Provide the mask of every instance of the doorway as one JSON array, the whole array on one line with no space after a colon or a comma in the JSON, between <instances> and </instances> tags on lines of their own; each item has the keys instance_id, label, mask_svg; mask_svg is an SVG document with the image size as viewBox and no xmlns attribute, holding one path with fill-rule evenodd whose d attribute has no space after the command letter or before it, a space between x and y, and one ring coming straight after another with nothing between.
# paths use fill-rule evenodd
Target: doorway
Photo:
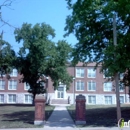
<instances>
[{"instance_id":1,"label":"doorway","mask_svg":"<svg viewBox=\"0 0 130 130\"><path fill-rule=\"evenodd\" d=\"M57 92L57 98L60 99L64 99L64 87L60 87L62 86L58 87Z\"/></svg>"}]
</instances>

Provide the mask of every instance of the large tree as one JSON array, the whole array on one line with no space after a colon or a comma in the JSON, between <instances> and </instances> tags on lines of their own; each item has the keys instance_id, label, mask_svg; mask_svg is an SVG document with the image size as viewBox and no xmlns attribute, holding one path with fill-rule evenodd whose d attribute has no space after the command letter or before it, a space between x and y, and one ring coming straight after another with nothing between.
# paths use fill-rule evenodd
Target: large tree
<instances>
[{"instance_id":1,"label":"large tree","mask_svg":"<svg viewBox=\"0 0 130 130\"><path fill-rule=\"evenodd\" d=\"M89 61L93 62L102 63L102 71L107 71L106 75L109 76L113 76L117 77L118 72L119 73L126 72L126 68L130 68L130 55L129 51L130 45L129 43L130 39L130 2L127 0L77 0L74 2L70 1L72 0L67 0L69 9L72 9L72 14L67 17L65 31L66 29L66 36L70 34L70 33L74 33L78 40L79 41L75 46L73 54L74 58L73 60L75 64L79 61ZM114 43L113 40L113 29L115 34L118 36L114 35ZM113 25L114 19L114 17L116 17L115 22ZM116 38L117 38L117 42L116 43Z\"/></svg>"},{"instance_id":2,"label":"large tree","mask_svg":"<svg viewBox=\"0 0 130 130\"><path fill-rule=\"evenodd\" d=\"M21 82L25 82L29 84L30 86L29 92L33 94L33 99L34 99L36 94L45 93L46 91L45 89L38 80L42 77L43 79L42 75L48 76L52 79L54 87L55 90L58 86L58 83L61 82L69 86L70 83L72 78L71 77L67 72L66 67L66 63L69 58L69 56L71 49L70 45L69 45L64 41L59 41L58 43L54 43L51 39L55 36L54 29L53 30L52 27L44 23L40 24L37 24L33 26L30 24L24 23L21 28L15 30L15 37L17 42L23 42L23 47L20 48L19 55L17 58L16 63L16 67L20 73L23 77L21 78Z\"/></svg>"}]
</instances>

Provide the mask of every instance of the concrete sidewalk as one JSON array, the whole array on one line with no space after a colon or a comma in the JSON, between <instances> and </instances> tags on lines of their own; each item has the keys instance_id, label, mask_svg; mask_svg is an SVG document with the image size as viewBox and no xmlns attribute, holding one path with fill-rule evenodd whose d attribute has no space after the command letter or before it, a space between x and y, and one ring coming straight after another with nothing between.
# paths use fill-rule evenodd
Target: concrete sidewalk
<instances>
[{"instance_id":1,"label":"concrete sidewalk","mask_svg":"<svg viewBox=\"0 0 130 130\"><path fill-rule=\"evenodd\" d=\"M44 126L44 128L45 130L48 129L48 130L51 129L55 130L56 129L63 129L61 128L66 129L76 129L76 127L66 108L65 106L56 106L52 114L48 120L48 122L47 120Z\"/></svg>"}]
</instances>

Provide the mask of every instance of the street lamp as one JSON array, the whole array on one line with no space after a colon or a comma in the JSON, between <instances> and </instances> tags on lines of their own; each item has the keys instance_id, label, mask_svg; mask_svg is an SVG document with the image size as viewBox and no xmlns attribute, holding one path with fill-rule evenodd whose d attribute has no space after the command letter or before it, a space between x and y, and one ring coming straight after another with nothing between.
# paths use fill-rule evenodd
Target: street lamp
<instances>
[{"instance_id":1,"label":"street lamp","mask_svg":"<svg viewBox=\"0 0 130 130\"><path fill-rule=\"evenodd\" d=\"M73 104L75 104L75 80L74 82L75 78L74 76L73 79Z\"/></svg>"},{"instance_id":2,"label":"street lamp","mask_svg":"<svg viewBox=\"0 0 130 130\"><path fill-rule=\"evenodd\" d=\"M47 75L46 80L46 103L48 103L49 105L48 98L48 81L49 77Z\"/></svg>"}]
</instances>

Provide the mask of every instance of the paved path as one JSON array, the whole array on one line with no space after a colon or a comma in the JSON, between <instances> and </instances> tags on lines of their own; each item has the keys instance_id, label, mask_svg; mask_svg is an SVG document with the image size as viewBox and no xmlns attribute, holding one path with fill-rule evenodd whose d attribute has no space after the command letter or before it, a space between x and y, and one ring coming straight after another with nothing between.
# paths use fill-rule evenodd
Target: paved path
<instances>
[{"instance_id":1,"label":"paved path","mask_svg":"<svg viewBox=\"0 0 130 130\"><path fill-rule=\"evenodd\" d=\"M49 130L50 129L52 128L53 130L58 129L64 128L65 129L70 129L68 128L72 129L76 129L76 127L66 108L67 107L61 106L56 106L52 114L44 126L44 128Z\"/></svg>"}]
</instances>

